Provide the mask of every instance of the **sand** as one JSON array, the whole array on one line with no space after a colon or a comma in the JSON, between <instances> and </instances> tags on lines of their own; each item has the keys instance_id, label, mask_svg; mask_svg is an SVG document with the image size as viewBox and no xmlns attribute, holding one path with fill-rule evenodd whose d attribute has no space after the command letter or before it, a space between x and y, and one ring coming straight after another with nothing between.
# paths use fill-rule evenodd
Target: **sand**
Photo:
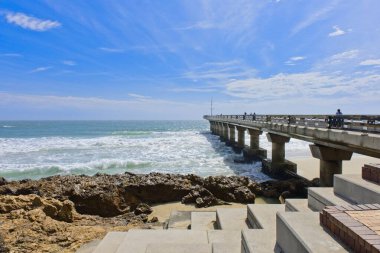
<instances>
[{"instance_id":1,"label":"sand","mask_svg":"<svg viewBox=\"0 0 380 253\"><path fill-rule=\"evenodd\" d=\"M314 178L319 177L319 159L314 158L310 157L308 158L304 157L295 158L289 159L297 164L297 173L302 176L310 180ZM366 156L358 155L354 155L350 161L343 161L343 167L342 174L360 174L362 166L369 163L375 163L380 164L380 159L375 158Z\"/></svg>"}]
</instances>

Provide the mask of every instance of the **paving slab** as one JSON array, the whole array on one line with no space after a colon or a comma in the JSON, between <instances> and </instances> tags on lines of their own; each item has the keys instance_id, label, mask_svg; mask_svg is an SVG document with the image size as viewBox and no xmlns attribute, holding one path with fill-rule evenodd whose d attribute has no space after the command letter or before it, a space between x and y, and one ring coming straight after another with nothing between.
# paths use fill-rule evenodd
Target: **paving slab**
<instances>
[{"instance_id":1,"label":"paving slab","mask_svg":"<svg viewBox=\"0 0 380 253\"><path fill-rule=\"evenodd\" d=\"M334 192L350 200L355 204L363 204L380 203L380 185L363 179L362 180L361 175L353 174L347 174L343 175L334 175Z\"/></svg>"},{"instance_id":2,"label":"paving slab","mask_svg":"<svg viewBox=\"0 0 380 253\"><path fill-rule=\"evenodd\" d=\"M108 232L106 235L97 246L93 252L94 253L102 253L107 252L111 253L116 252L120 244L122 243L126 236L127 236L128 232L120 232L114 231L116 232Z\"/></svg>"},{"instance_id":3,"label":"paving slab","mask_svg":"<svg viewBox=\"0 0 380 253\"><path fill-rule=\"evenodd\" d=\"M345 199L341 196L334 193L334 189L331 187L309 187L308 190L308 206L311 210L316 211L322 211L326 206L341 205L349 205L353 203L346 199Z\"/></svg>"},{"instance_id":4,"label":"paving slab","mask_svg":"<svg viewBox=\"0 0 380 253\"><path fill-rule=\"evenodd\" d=\"M172 243L168 244L162 243L151 243L153 244L148 244L145 253L212 253L212 249L210 244L199 244L193 243L195 244L181 243Z\"/></svg>"},{"instance_id":5,"label":"paving slab","mask_svg":"<svg viewBox=\"0 0 380 253\"><path fill-rule=\"evenodd\" d=\"M311 252L315 253L326 252L333 253L350 252L345 248L320 226L319 216L319 212L277 212L276 235L278 245L284 253L300 253Z\"/></svg>"},{"instance_id":6,"label":"paving slab","mask_svg":"<svg viewBox=\"0 0 380 253\"><path fill-rule=\"evenodd\" d=\"M169 218L168 223L167 229L189 229L189 228L191 224L191 211L178 211L174 210L176 211L172 211Z\"/></svg>"},{"instance_id":7,"label":"paving slab","mask_svg":"<svg viewBox=\"0 0 380 253\"><path fill-rule=\"evenodd\" d=\"M241 230L209 230L208 232L207 230L208 238L208 242L211 243L224 243L228 242L237 243L240 245L241 241Z\"/></svg>"},{"instance_id":8,"label":"paving slab","mask_svg":"<svg viewBox=\"0 0 380 253\"><path fill-rule=\"evenodd\" d=\"M212 230L215 228L216 218L216 212L193 212L195 211L191 212L191 229L194 230Z\"/></svg>"},{"instance_id":9,"label":"paving slab","mask_svg":"<svg viewBox=\"0 0 380 253\"><path fill-rule=\"evenodd\" d=\"M276 245L276 232L275 228L270 230L264 229L256 229L246 230L242 231L242 245L243 251L241 252L250 253L273 253Z\"/></svg>"},{"instance_id":10,"label":"paving slab","mask_svg":"<svg viewBox=\"0 0 380 253\"><path fill-rule=\"evenodd\" d=\"M285 211L297 212L302 211L312 211L308 206L308 199L286 199L285 202Z\"/></svg>"},{"instance_id":11,"label":"paving slab","mask_svg":"<svg viewBox=\"0 0 380 253\"><path fill-rule=\"evenodd\" d=\"M232 243L224 242L226 243L219 242L217 243L213 243L212 246L212 252L215 253L241 253L241 243Z\"/></svg>"},{"instance_id":12,"label":"paving slab","mask_svg":"<svg viewBox=\"0 0 380 253\"><path fill-rule=\"evenodd\" d=\"M249 223L252 228L262 229L262 228L266 229L270 229L274 230L275 229L276 219L276 213L280 211L285 211L285 204L249 204L248 206L247 204L248 215L248 219Z\"/></svg>"},{"instance_id":13,"label":"paving slab","mask_svg":"<svg viewBox=\"0 0 380 253\"><path fill-rule=\"evenodd\" d=\"M158 243L171 244L171 243L180 244L184 243L187 244L208 244L208 237L206 231L188 230L172 229L174 230L152 230L136 229L132 229L128 231L128 235L126 236L116 252L119 253L145 253L148 244L154 244Z\"/></svg>"},{"instance_id":14,"label":"paving slab","mask_svg":"<svg viewBox=\"0 0 380 253\"><path fill-rule=\"evenodd\" d=\"M249 229L249 226L247 220L247 209L245 208L217 208L217 224L220 229L225 230L234 230Z\"/></svg>"}]
</instances>

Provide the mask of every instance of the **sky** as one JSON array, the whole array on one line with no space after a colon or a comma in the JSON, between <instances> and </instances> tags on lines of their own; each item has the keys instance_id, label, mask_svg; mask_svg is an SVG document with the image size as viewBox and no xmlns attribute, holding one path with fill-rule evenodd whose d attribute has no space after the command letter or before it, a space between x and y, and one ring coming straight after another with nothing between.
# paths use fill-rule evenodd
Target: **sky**
<instances>
[{"instance_id":1,"label":"sky","mask_svg":"<svg viewBox=\"0 0 380 253\"><path fill-rule=\"evenodd\" d=\"M213 114L238 114L254 112L258 114L334 114L338 107L345 114L380 114L380 0L198 0L166 1L132 0L128 1L110 0L81 0L71 1L41 0L0 0L0 119L7 120L28 119L32 120L51 119L105 119L135 120L146 119L201 119L203 115L210 114L210 101L213 100Z\"/></svg>"}]
</instances>

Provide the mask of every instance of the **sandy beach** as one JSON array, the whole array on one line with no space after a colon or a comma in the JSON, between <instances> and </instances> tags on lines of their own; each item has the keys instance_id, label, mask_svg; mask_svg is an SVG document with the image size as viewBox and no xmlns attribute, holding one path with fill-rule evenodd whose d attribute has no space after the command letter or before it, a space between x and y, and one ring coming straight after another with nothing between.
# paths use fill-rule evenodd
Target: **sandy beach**
<instances>
[{"instance_id":1,"label":"sandy beach","mask_svg":"<svg viewBox=\"0 0 380 253\"><path fill-rule=\"evenodd\" d=\"M288 159L297 164L297 173L302 176L310 180L314 178L319 177L319 160L315 158L309 157L310 158L304 157L297 157L299 158ZM342 174L360 174L362 166L369 163L375 163L380 164L380 159L375 158L361 155L353 155L350 161L343 161L343 169Z\"/></svg>"}]
</instances>

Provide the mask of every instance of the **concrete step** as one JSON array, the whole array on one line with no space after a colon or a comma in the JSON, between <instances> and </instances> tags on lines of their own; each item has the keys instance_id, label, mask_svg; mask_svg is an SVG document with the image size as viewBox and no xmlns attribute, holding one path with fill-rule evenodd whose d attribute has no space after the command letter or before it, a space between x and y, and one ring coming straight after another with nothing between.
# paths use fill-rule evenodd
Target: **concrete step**
<instances>
[{"instance_id":1,"label":"concrete step","mask_svg":"<svg viewBox=\"0 0 380 253\"><path fill-rule=\"evenodd\" d=\"M191 225L191 211L177 211L175 210L171 212L168 222L167 229L189 229Z\"/></svg>"},{"instance_id":2,"label":"concrete step","mask_svg":"<svg viewBox=\"0 0 380 253\"><path fill-rule=\"evenodd\" d=\"M211 230L207 231L208 238L208 242L211 243L227 243L225 242L232 243L236 243L240 245L241 241L241 230Z\"/></svg>"},{"instance_id":3,"label":"concrete step","mask_svg":"<svg viewBox=\"0 0 380 253\"><path fill-rule=\"evenodd\" d=\"M308 199L286 199L285 202L285 211L295 212L306 211L312 211L308 206Z\"/></svg>"},{"instance_id":4,"label":"concrete step","mask_svg":"<svg viewBox=\"0 0 380 253\"><path fill-rule=\"evenodd\" d=\"M249 204L248 206L247 204L248 220L249 224L251 228L263 229L273 229L274 232L276 218L275 220L275 218L278 211L285 211L285 204Z\"/></svg>"},{"instance_id":5,"label":"concrete step","mask_svg":"<svg viewBox=\"0 0 380 253\"><path fill-rule=\"evenodd\" d=\"M249 229L249 227L247 219L247 209L245 208L217 208L217 227L223 230L236 230Z\"/></svg>"},{"instance_id":6,"label":"concrete step","mask_svg":"<svg viewBox=\"0 0 380 253\"><path fill-rule=\"evenodd\" d=\"M215 229L216 223L216 212L193 212L195 211L191 212L191 229L194 230L211 230Z\"/></svg>"},{"instance_id":7,"label":"concrete step","mask_svg":"<svg viewBox=\"0 0 380 253\"><path fill-rule=\"evenodd\" d=\"M194 252L201 253L212 253L212 251L211 244L202 244L196 243L192 244L186 243L153 243L147 245L145 253L196 253Z\"/></svg>"},{"instance_id":8,"label":"concrete step","mask_svg":"<svg viewBox=\"0 0 380 253\"><path fill-rule=\"evenodd\" d=\"M223 242L225 243L219 242L221 243L213 243L212 246L212 252L215 253L241 253L241 243L233 243Z\"/></svg>"},{"instance_id":9,"label":"concrete step","mask_svg":"<svg viewBox=\"0 0 380 253\"><path fill-rule=\"evenodd\" d=\"M332 187L309 187L308 190L308 206L311 210L315 211L319 211L323 210L326 206L339 205L348 205L352 204L351 202L334 193L334 191Z\"/></svg>"},{"instance_id":10,"label":"concrete step","mask_svg":"<svg viewBox=\"0 0 380 253\"><path fill-rule=\"evenodd\" d=\"M242 233L242 243L241 248L242 248L241 252L248 253L273 253L275 248L276 242L276 233L275 226L272 232L272 230L263 229L259 229L243 230Z\"/></svg>"},{"instance_id":11,"label":"concrete step","mask_svg":"<svg viewBox=\"0 0 380 253\"><path fill-rule=\"evenodd\" d=\"M297 253L314 252L316 253L327 252L331 253L350 252L342 246L328 233L320 226L319 219L319 213L315 212L278 212L277 217L276 232L277 244L283 253Z\"/></svg>"},{"instance_id":12,"label":"concrete step","mask_svg":"<svg viewBox=\"0 0 380 253\"><path fill-rule=\"evenodd\" d=\"M106 235L97 246L93 252L94 253L102 253L107 252L112 253L116 252L119 246L125 238L127 236L128 232L108 232Z\"/></svg>"},{"instance_id":13,"label":"concrete step","mask_svg":"<svg viewBox=\"0 0 380 253\"><path fill-rule=\"evenodd\" d=\"M81 247L76 250L76 253L93 253L101 241L102 240L94 240L92 241L87 243L80 246Z\"/></svg>"},{"instance_id":14,"label":"concrete step","mask_svg":"<svg viewBox=\"0 0 380 253\"><path fill-rule=\"evenodd\" d=\"M135 229L131 229L118 248L117 253L145 253L149 244L208 244L208 240L207 231L187 230L174 229L172 230L151 230ZM175 248L175 246L172 247Z\"/></svg>"},{"instance_id":15,"label":"concrete step","mask_svg":"<svg viewBox=\"0 0 380 253\"><path fill-rule=\"evenodd\" d=\"M356 204L363 204L380 203L380 185L363 179L362 180L361 175L351 174L344 175L334 175L334 192L346 198Z\"/></svg>"}]
</instances>

